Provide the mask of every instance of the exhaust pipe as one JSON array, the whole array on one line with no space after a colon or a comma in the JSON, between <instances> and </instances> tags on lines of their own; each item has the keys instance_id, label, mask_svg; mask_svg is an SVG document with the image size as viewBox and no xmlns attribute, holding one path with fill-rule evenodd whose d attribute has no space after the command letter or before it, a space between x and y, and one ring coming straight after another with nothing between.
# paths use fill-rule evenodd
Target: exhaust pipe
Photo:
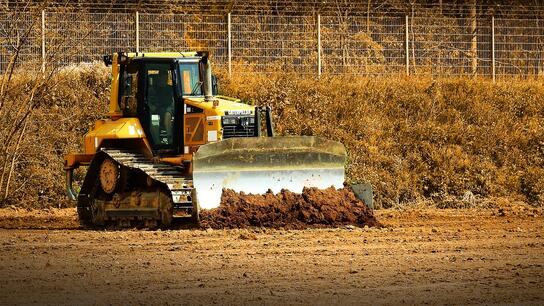
<instances>
[{"instance_id":1,"label":"exhaust pipe","mask_svg":"<svg viewBox=\"0 0 544 306\"><path fill-rule=\"evenodd\" d=\"M203 52L202 59L203 66L204 72L204 95L205 101L209 102L213 100L212 83L212 79L211 62L209 58L209 53L207 52Z\"/></svg>"}]
</instances>

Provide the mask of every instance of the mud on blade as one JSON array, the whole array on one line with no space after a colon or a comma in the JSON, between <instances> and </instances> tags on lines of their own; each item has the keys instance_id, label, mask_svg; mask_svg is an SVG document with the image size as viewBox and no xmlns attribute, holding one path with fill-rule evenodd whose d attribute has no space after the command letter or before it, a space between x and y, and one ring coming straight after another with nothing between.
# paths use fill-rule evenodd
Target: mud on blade
<instances>
[{"instance_id":1,"label":"mud on blade","mask_svg":"<svg viewBox=\"0 0 544 306\"><path fill-rule=\"evenodd\" d=\"M270 188L275 194L282 189L288 189L294 192L302 192L303 187L310 187L327 188L331 186L342 188L344 180L344 167L346 159L346 152L344 147L341 143L313 136L288 136L280 137L232 138L226 140L201 146L194 156L193 161L193 182L197 192L197 199L201 208L208 209L219 207L222 189L226 188L241 192L257 194L266 193Z\"/></svg>"}]
</instances>

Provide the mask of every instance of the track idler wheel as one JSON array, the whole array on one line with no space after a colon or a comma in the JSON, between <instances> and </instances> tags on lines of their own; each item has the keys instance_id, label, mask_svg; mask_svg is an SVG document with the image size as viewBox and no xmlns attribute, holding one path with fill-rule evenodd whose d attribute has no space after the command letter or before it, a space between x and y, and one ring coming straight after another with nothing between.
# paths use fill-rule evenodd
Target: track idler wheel
<instances>
[{"instance_id":1,"label":"track idler wheel","mask_svg":"<svg viewBox=\"0 0 544 306\"><path fill-rule=\"evenodd\" d=\"M102 189L106 194L110 194L114 193L118 185L120 174L121 173L119 164L110 158L106 158L100 165L99 173L99 177L100 185Z\"/></svg>"}]
</instances>

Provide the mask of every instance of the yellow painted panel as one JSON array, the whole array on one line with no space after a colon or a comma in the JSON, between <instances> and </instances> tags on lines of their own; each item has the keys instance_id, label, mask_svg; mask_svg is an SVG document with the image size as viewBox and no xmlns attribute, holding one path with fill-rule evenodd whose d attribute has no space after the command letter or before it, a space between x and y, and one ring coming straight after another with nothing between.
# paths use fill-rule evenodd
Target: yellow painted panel
<instances>
[{"instance_id":1,"label":"yellow painted panel","mask_svg":"<svg viewBox=\"0 0 544 306\"><path fill-rule=\"evenodd\" d=\"M98 120L94 128L89 132L85 136L84 142L85 146L85 153L94 153L104 139L137 139L139 138L146 139L145 133L138 119L136 118L123 118L116 120Z\"/></svg>"},{"instance_id":2,"label":"yellow painted panel","mask_svg":"<svg viewBox=\"0 0 544 306\"><path fill-rule=\"evenodd\" d=\"M204 114L200 113L198 114L189 114L185 115L185 122L184 127L185 125L185 145L187 146L200 145L205 143L205 137L204 139L205 131L205 118Z\"/></svg>"}]
</instances>

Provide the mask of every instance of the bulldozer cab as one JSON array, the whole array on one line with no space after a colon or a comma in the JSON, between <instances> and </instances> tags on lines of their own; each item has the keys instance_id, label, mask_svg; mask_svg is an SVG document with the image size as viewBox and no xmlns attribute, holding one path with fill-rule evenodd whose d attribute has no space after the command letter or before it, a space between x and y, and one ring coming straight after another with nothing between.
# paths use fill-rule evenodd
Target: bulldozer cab
<instances>
[{"instance_id":1,"label":"bulldozer cab","mask_svg":"<svg viewBox=\"0 0 544 306\"><path fill-rule=\"evenodd\" d=\"M124 117L138 117L153 150L161 155L178 154L182 151L183 145L183 121L184 109L183 98L189 96L197 97L203 95L199 58L195 58L182 60L145 58L134 60L120 67L119 94L120 105Z\"/></svg>"}]
</instances>

